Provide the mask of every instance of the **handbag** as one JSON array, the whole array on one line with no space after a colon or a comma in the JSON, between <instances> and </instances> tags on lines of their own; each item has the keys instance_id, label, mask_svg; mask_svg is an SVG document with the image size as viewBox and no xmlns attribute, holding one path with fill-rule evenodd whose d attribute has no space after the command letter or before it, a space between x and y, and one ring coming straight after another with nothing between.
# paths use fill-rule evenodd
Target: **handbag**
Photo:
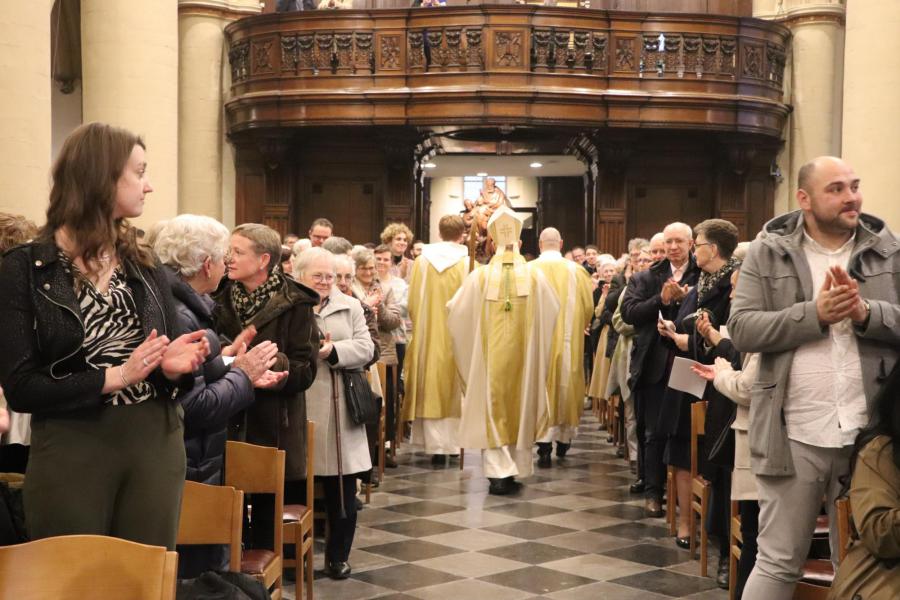
<instances>
[{"instance_id":1,"label":"handbag","mask_svg":"<svg viewBox=\"0 0 900 600\"><path fill-rule=\"evenodd\" d=\"M373 392L364 371L360 369L345 369L340 371L344 387L345 400L349 417L355 425L367 424L373 424L377 422L380 416L381 398Z\"/></svg>"}]
</instances>

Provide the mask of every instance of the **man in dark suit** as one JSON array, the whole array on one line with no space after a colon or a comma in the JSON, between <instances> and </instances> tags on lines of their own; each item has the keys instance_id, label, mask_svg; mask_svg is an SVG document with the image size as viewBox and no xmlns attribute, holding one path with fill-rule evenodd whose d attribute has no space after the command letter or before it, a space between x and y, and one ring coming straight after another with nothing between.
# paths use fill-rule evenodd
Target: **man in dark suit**
<instances>
[{"instance_id":1,"label":"man in dark suit","mask_svg":"<svg viewBox=\"0 0 900 600\"><path fill-rule=\"evenodd\" d=\"M633 493L646 492L646 513L653 518L663 516L662 499L665 481L665 470L663 455L666 440L659 427L659 414L671 364L670 350L663 343L656 329L660 315L667 320L675 320L681 300L697 282L699 272L692 254L693 237L691 228L683 223L676 222L668 225L663 232L667 257L653 265L649 270L634 275L624 293L621 309L622 320L636 328L631 359L629 382L635 401L639 453L638 460L645 479L639 479L630 487Z\"/></svg>"}]
</instances>

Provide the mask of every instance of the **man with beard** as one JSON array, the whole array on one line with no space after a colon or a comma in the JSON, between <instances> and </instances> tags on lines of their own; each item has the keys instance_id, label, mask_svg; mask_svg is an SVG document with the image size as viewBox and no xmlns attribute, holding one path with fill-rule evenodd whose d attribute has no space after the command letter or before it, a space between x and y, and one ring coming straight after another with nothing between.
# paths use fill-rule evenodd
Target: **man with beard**
<instances>
[{"instance_id":1,"label":"man with beard","mask_svg":"<svg viewBox=\"0 0 900 600\"><path fill-rule=\"evenodd\" d=\"M809 550L815 523L824 499L831 523L830 538L833 558L837 556L837 522L834 505L842 486L839 480L849 472L852 445L857 434L870 420L872 402L896 361L900 337L897 280L900 269L900 244L881 219L861 213L860 179L846 162L835 157L819 157L803 166L799 172L797 198L800 209L771 220L750 247L740 275L728 325L735 347L742 352L760 352L759 371L752 392L749 434L752 472L756 475L760 504L758 556L742 598L749 600L790 600Z\"/></svg>"}]
</instances>

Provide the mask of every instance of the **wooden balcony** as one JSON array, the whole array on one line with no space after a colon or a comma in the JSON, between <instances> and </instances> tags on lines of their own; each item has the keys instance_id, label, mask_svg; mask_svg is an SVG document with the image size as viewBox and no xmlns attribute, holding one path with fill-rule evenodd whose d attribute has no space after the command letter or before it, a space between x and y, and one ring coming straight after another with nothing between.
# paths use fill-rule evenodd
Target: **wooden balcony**
<instances>
[{"instance_id":1,"label":"wooden balcony","mask_svg":"<svg viewBox=\"0 0 900 600\"><path fill-rule=\"evenodd\" d=\"M688 129L753 133L779 138L790 109L784 102L783 80L789 31L780 25L747 17L722 15L655 13L540 6L486 4L425 9L332 10L259 15L237 21L226 28L232 84L226 111L230 134L259 129L344 125L468 126L507 125Z\"/></svg>"}]
</instances>

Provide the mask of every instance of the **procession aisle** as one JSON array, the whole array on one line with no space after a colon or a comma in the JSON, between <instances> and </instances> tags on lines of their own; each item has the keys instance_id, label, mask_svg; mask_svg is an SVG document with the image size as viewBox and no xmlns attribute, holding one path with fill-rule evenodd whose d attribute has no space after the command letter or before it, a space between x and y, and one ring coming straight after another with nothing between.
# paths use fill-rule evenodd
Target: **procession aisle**
<instances>
[{"instance_id":1,"label":"procession aisle","mask_svg":"<svg viewBox=\"0 0 900 600\"><path fill-rule=\"evenodd\" d=\"M332 581L322 574L321 542L317 539L315 599L451 600L468 599L510 600L548 598L563 600L652 600L672 597L725 600L727 592L717 589L713 578L700 578L698 561L691 561L687 551L677 549L662 519L644 519L643 498L627 492L632 478L625 460L619 459L592 417L585 416L567 458L535 473L515 496L489 497L478 454L470 451L463 471L455 460L447 469L432 468L430 458L405 445L397 457L400 467L386 471L386 480L359 516L359 524L350 559L354 574L346 581ZM714 574L717 557L710 557L710 573ZM295 591L290 585L288 599Z\"/></svg>"}]
</instances>

